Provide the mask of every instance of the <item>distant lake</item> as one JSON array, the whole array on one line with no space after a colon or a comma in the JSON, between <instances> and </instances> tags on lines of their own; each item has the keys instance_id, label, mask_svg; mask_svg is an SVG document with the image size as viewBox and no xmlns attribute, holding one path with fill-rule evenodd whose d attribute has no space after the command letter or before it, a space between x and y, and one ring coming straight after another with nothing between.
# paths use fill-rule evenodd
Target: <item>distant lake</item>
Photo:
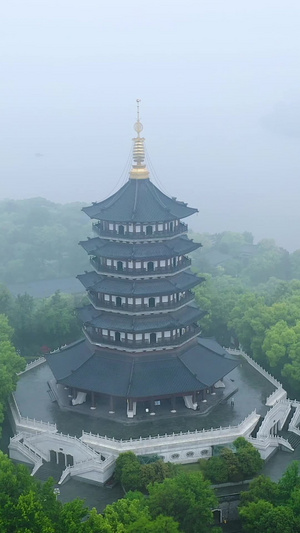
<instances>
[{"instance_id":1,"label":"distant lake","mask_svg":"<svg viewBox=\"0 0 300 533\"><path fill-rule=\"evenodd\" d=\"M66 278L46 280L42 280L25 283L9 284L8 283L7 287L13 296L21 295L26 293L35 298L45 298L49 297L59 290L63 293L70 294L76 294L85 292L83 286L76 277L69 277L71 278Z\"/></svg>"}]
</instances>

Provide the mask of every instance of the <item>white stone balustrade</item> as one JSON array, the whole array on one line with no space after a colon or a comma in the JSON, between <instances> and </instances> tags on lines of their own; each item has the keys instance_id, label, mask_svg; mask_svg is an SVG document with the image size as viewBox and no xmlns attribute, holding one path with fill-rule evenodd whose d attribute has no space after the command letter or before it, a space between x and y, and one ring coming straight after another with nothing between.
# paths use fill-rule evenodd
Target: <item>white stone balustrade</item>
<instances>
[{"instance_id":1,"label":"white stone balustrade","mask_svg":"<svg viewBox=\"0 0 300 533\"><path fill-rule=\"evenodd\" d=\"M84 441L94 448L112 454L119 455L119 453L126 451L132 451L138 455L157 454L163 456L165 460L181 463L184 462L195 462L195 457L207 456L211 455L212 446L230 443L240 436L246 436L250 435L259 419L259 415L254 411L242 422L236 426L231 426L224 428L215 428L176 433L178 434L150 436L146 438L123 440L119 440L105 436L96 435L89 433L83 431L80 440Z\"/></svg>"},{"instance_id":2,"label":"white stone balustrade","mask_svg":"<svg viewBox=\"0 0 300 533\"><path fill-rule=\"evenodd\" d=\"M77 463L72 466L68 466L63 472L58 484L62 484L66 481L68 477L80 477L84 481L85 479L91 482L103 484L112 476L115 466L115 457L111 456L100 462L92 458Z\"/></svg>"},{"instance_id":3,"label":"white stone balustrade","mask_svg":"<svg viewBox=\"0 0 300 533\"><path fill-rule=\"evenodd\" d=\"M15 426L16 432L20 432L25 431L34 433L38 431L45 432L50 432L54 433L57 432L57 428L56 424L53 424L49 422L38 421L30 418L21 416L14 394L12 394L9 400L9 404L11 413L13 418L13 422Z\"/></svg>"},{"instance_id":4,"label":"white stone balustrade","mask_svg":"<svg viewBox=\"0 0 300 533\"><path fill-rule=\"evenodd\" d=\"M233 349L224 347L224 348L229 354L234 355L240 355L247 360L248 363L254 368L270 382L277 388L283 388L281 383L262 367L253 359L247 354L242 350L238 349Z\"/></svg>"},{"instance_id":5,"label":"white stone balustrade","mask_svg":"<svg viewBox=\"0 0 300 533\"><path fill-rule=\"evenodd\" d=\"M269 435L268 437L262 438L256 438L248 437L247 440L259 451L261 456L264 460L268 459L275 449L281 446L290 451L294 451L292 447L288 441L282 437L278 436Z\"/></svg>"},{"instance_id":6,"label":"white stone balustrade","mask_svg":"<svg viewBox=\"0 0 300 533\"><path fill-rule=\"evenodd\" d=\"M289 425L288 430L300 436L300 430L298 426L300 421L300 402L299 402L295 400L292 402L292 406L295 407L295 412L291 420Z\"/></svg>"},{"instance_id":7,"label":"white stone balustrade","mask_svg":"<svg viewBox=\"0 0 300 533\"><path fill-rule=\"evenodd\" d=\"M42 356L27 364L24 370L16 374L18 375L18 376L23 374L28 371L46 362L46 361L45 357Z\"/></svg>"},{"instance_id":8,"label":"white stone balustrade","mask_svg":"<svg viewBox=\"0 0 300 533\"><path fill-rule=\"evenodd\" d=\"M289 414L291 407L292 402L289 400L281 400L274 405L266 414L257 434L257 438L262 438L267 437L271 434L277 433L277 430L281 430Z\"/></svg>"},{"instance_id":9,"label":"white stone balustrade","mask_svg":"<svg viewBox=\"0 0 300 533\"><path fill-rule=\"evenodd\" d=\"M279 388L277 388L272 394L267 397L266 401L266 405L270 407L273 407L277 402L282 400L287 399L287 392L281 387Z\"/></svg>"}]
</instances>

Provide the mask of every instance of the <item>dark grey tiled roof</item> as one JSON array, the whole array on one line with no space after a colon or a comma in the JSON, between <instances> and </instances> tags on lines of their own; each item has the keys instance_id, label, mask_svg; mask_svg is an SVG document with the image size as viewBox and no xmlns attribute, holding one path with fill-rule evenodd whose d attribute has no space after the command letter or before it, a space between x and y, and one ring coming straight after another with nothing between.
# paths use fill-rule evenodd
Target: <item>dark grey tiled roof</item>
<instances>
[{"instance_id":1,"label":"dark grey tiled roof","mask_svg":"<svg viewBox=\"0 0 300 533\"><path fill-rule=\"evenodd\" d=\"M95 203L88 207L84 207L83 210L91 218L102 220L120 222L161 222L184 218L191 215L197 211L197 209L187 207L185 203L178 201L163 194L149 179L141 180L130 180L114 194L101 202Z\"/></svg>"},{"instance_id":2,"label":"dark grey tiled roof","mask_svg":"<svg viewBox=\"0 0 300 533\"><path fill-rule=\"evenodd\" d=\"M160 241L145 243L123 243L111 241L97 237L82 241L79 244L91 255L92 255L115 259L124 259L145 260L163 259L186 254L195 250L202 245L198 243L195 243L185 236L183 236L161 242Z\"/></svg>"},{"instance_id":3,"label":"dark grey tiled roof","mask_svg":"<svg viewBox=\"0 0 300 533\"><path fill-rule=\"evenodd\" d=\"M160 331L174 329L187 326L195 322L205 315L205 312L191 304L177 311L165 313L159 313L151 315L130 315L115 313L111 313L107 311L97 311L90 305L83 307L78 310L78 314L81 321L85 324L98 328L110 329L125 332L139 332Z\"/></svg>"},{"instance_id":4,"label":"dark grey tiled roof","mask_svg":"<svg viewBox=\"0 0 300 533\"><path fill-rule=\"evenodd\" d=\"M102 349L92 352L89 343L81 341L72 346L47 356L48 363L56 379L65 385L87 391L91 391L116 396L136 398L159 397L159 396L188 393L202 390L212 385L222 378L237 366L237 362L202 347L201 342L187 349L179 356L172 354L162 353L138 356L133 356L126 354L117 354L112 351ZM75 368L73 359L77 359ZM219 351L220 347L215 347Z\"/></svg>"},{"instance_id":5,"label":"dark grey tiled roof","mask_svg":"<svg viewBox=\"0 0 300 533\"><path fill-rule=\"evenodd\" d=\"M76 372L71 374L61 381L67 386L74 387L89 391L100 392L104 394L109 394L126 397L127 395L132 366L132 359L125 356L121 357L111 354L103 352L102 354L95 353L86 361L82 365Z\"/></svg>"},{"instance_id":6,"label":"dark grey tiled roof","mask_svg":"<svg viewBox=\"0 0 300 533\"><path fill-rule=\"evenodd\" d=\"M225 348L218 344L216 340L213 338L209 338L199 337L198 339L198 343L205 348L206 348L211 351L223 356L228 356L228 353Z\"/></svg>"},{"instance_id":7,"label":"dark grey tiled roof","mask_svg":"<svg viewBox=\"0 0 300 533\"><path fill-rule=\"evenodd\" d=\"M167 355L156 359L149 360L141 358L135 359L130 387L130 394L133 398L138 397L147 397L172 394L177 393L183 393L202 389L206 386L190 372L182 363L178 357Z\"/></svg>"},{"instance_id":8,"label":"dark grey tiled roof","mask_svg":"<svg viewBox=\"0 0 300 533\"><path fill-rule=\"evenodd\" d=\"M217 380L221 379L237 366L240 363L225 356L226 350L224 356L219 354L224 352L223 348L214 341L214 350L212 343L209 349L203 345L201 337L196 345L185 352L180 356L181 360L194 375L209 386L212 386Z\"/></svg>"},{"instance_id":9,"label":"dark grey tiled roof","mask_svg":"<svg viewBox=\"0 0 300 533\"><path fill-rule=\"evenodd\" d=\"M83 364L91 357L93 353L94 347L89 344L85 338L75 343L67 346L67 347L55 352L46 355L47 361L53 373L57 380L63 379L71 373L75 372Z\"/></svg>"},{"instance_id":10,"label":"dark grey tiled roof","mask_svg":"<svg viewBox=\"0 0 300 533\"><path fill-rule=\"evenodd\" d=\"M98 292L103 293L122 296L155 296L165 294L165 295L190 289L196 286L202 282L204 278L198 277L189 271L181 272L171 277L158 279L136 280L131 280L114 278L99 274L93 271L76 276L86 289L91 289Z\"/></svg>"}]
</instances>

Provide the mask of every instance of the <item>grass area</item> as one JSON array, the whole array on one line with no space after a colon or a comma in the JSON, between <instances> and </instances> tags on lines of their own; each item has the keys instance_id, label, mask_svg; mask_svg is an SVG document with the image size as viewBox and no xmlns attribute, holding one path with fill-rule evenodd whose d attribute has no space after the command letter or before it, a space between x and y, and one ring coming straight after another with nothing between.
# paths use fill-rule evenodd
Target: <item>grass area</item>
<instances>
[{"instance_id":1,"label":"grass area","mask_svg":"<svg viewBox=\"0 0 300 533\"><path fill-rule=\"evenodd\" d=\"M199 464L197 463L191 463L187 464L184 464L178 465L179 470L185 472L185 473L197 471L200 471Z\"/></svg>"}]
</instances>

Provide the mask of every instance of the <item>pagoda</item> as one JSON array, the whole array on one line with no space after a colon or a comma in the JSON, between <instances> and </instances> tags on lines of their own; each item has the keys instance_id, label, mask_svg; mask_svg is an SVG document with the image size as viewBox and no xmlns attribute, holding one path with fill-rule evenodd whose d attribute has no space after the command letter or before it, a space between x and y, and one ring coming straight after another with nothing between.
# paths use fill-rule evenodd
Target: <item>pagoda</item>
<instances>
[{"instance_id":1,"label":"pagoda","mask_svg":"<svg viewBox=\"0 0 300 533\"><path fill-rule=\"evenodd\" d=\"M133 162L128 181L112 196L82 209L93 221L94 237L79 243L89 255L92 270L77 277L88 292L89 304L77 310L83 326L84 339L47 356L47 360L57 383L68 388L73 399L73 406L86 400L91 409L104 408L110 414L126 412L128 418L147 412L153 415L162 403L174 414L179 404L193 410L237 364L226 356L226 351L213 340L200 338L199 320L206 314L195 303L193 288L204 280L190 271L191 260L187 255L201 246L187 237L188 227L182 220L198 211L173 197L168 197L151 182L145 160L144 138L140 136L143 128L140 121L138 100L136 130L137 135L133 140Z\"/></svg>"}]
</instances>

